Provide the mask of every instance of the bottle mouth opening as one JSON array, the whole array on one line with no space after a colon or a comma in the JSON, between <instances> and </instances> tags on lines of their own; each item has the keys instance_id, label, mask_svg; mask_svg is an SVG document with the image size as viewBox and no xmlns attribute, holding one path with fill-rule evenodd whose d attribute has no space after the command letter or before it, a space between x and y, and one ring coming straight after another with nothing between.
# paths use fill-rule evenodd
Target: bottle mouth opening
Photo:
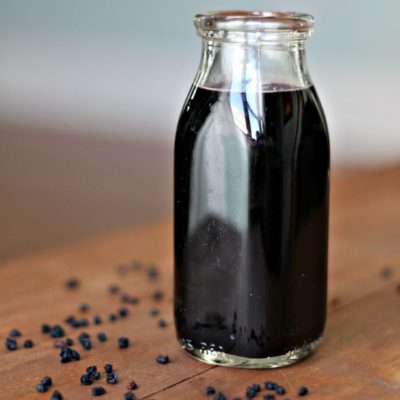
<instances>
[{"instance_id":1,"label":"bottle mouth opening","mask_svg":"<svg viewBox=\"0 0 400 400\"><path fill-rule=\"evenodd\" d=\"M281 12L247 11L231 10L229 11L217 11L198 14L194 17L194 23L200 36L204 38L224 41L222 40L239 39L254 34L258 35L258 39L267 41L277 39L278 37L296 40L306 39L312 32L314 24L314 18L308 14L296 12Z\"/></svg>"}]
</instances>

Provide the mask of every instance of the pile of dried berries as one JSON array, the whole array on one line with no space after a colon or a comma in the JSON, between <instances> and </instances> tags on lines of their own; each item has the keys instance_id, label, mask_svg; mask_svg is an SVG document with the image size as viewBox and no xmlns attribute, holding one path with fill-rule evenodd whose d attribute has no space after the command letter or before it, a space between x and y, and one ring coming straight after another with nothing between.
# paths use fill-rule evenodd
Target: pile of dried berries
<instances>
[{"instance_id":1,"label":"pile of dried berries","mask_svg":"<svg viewBox=\"0 0 400 400\"><path fill-rule=\"evenodd\" d=\"M60 349L60 360L62 364L80 360L81 356L78 351L73 348L74 340L69 337L65 338L66 332L62 325L58 324L52 325L44 322L41 326L41 332L55 339L53 346ZM150 281L156 281L160 275L156 266L150 265L145 269L141 263L135 262L117 266L117 273L124 275L131 271L145 270L147 277ZM71 328L76 329L90 326L92 320L93 325L103 325L103 316L96 314L91 317L77 317L70 315L64 319L64 323ZM140 299L136 296L121 292L120 285L113 284L108 287L108 291L112 296L119 295L120 302L131 305L140 303ZM85 385L90 385L101 379L101 374L93 364L86 368L85 372L80 378L80 384ZM18 348L17 338L21 337L21 332L17 329L12 329L4 344L8 350L12 351ZM112 322L126 318L131 314L127 307L123 306L116 311L108 314L108 320ZM106 364L104 368L105 374L105 381L109 384L114 385L118 383L119 379L111 364ZM91 337L87 332L81 332L77 339L84 350L90 350L94 347ZM52 385L52 378L44 377L36 386L37 393L46 393ZM133 392L138 386L134 380L127 385L128 392L124 394L124 400L137 400ZM71 290L79 289L81 282L73 276L64 282L66 289ZM129 347L130 341L128 337L123 336L118 338L117 344L119 349L125 349ZM92 396L103 396L107 391L101 386L96 386L91 389ZM84 302L78 306L78 312L86 314L92 309L88 303ZM155 290L152 295L153 300L159 302L164 298L163 290ZM156 357L157 363L164 364L170 363L168 355L160 355ZM107 340L106 332L97 332L97 340L102 343ZM52 393L51 400L62 400L63 396L56 390ZM34 344L32 340L26 339L23 343L23 348L32 348ZM153 306L149 311L149 316L158 316L159 310ZM166 328L169 324L162 318L157 321L160 328Z\"/></svg>"},{"instance_id":2,"label":"pile of dried berries","mask_svg":"<svg viewBox=\"0 0 400 400\"><path fill-rule=\"evenodd\" d=\"M80 354L72 347L75 341L68 337L62 340L66 335L64 328L60 324L52 325L45 323L41 327L42 332L56 339L53 346L61 348L60 355L61 364L80 360ZM80 377L80 384L85 385L90 385L101 379L101 374L98 370L96 365L90 365ZM71 315L64 319L64 322L72 328L88 327L90 323L88 318L77 318ZM104 364L105 380L110 386L118 383L119 379L111 364ZM13 328L6 341L6 347L10 350L17 349L16 338L21 336L21 332ZM81 332L77 339L84 350L90 350L93 346L90 335L86 332ZM109 314L108 319L113 322L119 319L128 317L130 313L127 307L120 307L117 311ZM136 262L125 265L120 265L117 269L118 274L125 274L131 271L137 271L141 269L142 265ZM52 378L44 377L36 387L37 391L41 393L47 392L52 385ZM205 390L206 396L213 396L213 400L226 400L226 396L222 392L218 392L210 385ZM278 395L286 394L285 388L273 382L268 381L264 385L267 390L272 390ZM124 400L137 400L133 392L138 386L134 380L127 385L128 392L124 394ZM247 399L254 398L261 390L261 385L253 384L246 389L245 395ZM138 304L140 299L123 292L120 296L121 302L127 304ZM146 271L149 281L154 281L158 279L159 273L155 265L150 265ZM77 289L81 283L76 278L72 278L65 282L67 289ZM101 396L107 393L103 386L96 386L91 389L92 396ZM129 347L130 342L128 337L119 337L118 342L118 348L125 349ZM165 354L159 354L156 358L157 363L164 365L170 362L169 356ZM165 297L162 290L155 290L152 295L153 300L159 302ZM121 289L118 285L114 284L107 289L109 293L114 296L121 293ZM81 303L78 310L82 313L88 313L90 309L89 303ZM97 314L92 317L93 325L103 324L103 318ZM97 338L99 342L105 342L107 338L106 332L97 332ZM60 392L54 391L50 400L62 400L63 398ZM151 307L148 314L153 317L158 316L159 310L155 307ZM161 328L165 328L169 325L165 319L160 318L157 325ZM299 397L308 394L308 388L302 387L298 392ZM29 348L33 347L33 342L29 339L24 342L24 347ZM264 400L272 400L276 398L270 393L264 395ZM234 400L241 399L237 396Z\"/></svg>"},{"instance_id":3,"label":"pile of dried berries","mask_svg":"<svg viewBox=\"0 0 400 400\"><path fill-rule=\"evenodd\" d=\"M87 367L85 372L80 378L80 383L83 385L92 385L96 381L101 380L101 375L98 370L96 365L92 365ZM115 372L112 364L107 363L104 365L104 369L106 376L106 382L109 384L114 385L118 383L119 381L117 374ZM137 399L131 391L137 389L138 385L132 380L128 385L129 392L125 393L124 398L133 399ZM106 390L101 386L93 387L91 392L93 396L100 396L106 393Z\"/></svg>"},{"instance_id":4,"label":"pile of dried berries","mask_svg":"<svg viewBox=\"0 0 400 400\"><path fill-rule=\"evenodd\" d=\"M79 361L80 359L80 354L75 350L69 347L63 347L60 353L60 362L64 364L73 361Z\"/></svg>"},{"instance_id":5,"label":"pile of dried berries","mask_svg":"<svg viewBox=\"0 0 400 400\"><path fill-rule=\"evenodd\" d=\"M46 334L55 339L54 346L60 348L60 363L66 363L80 360L82 356L74 349L70 347L74 345L74 340L69 337L61 341L66 335L64 328L60 324L52 325L44 323L41 328L42 333ZM103 325L103 317L96 314L90 318L77 318L71 315L63 320L71 328L89 327L91 319L94 325ZM96 365L90 365L80 377L80 384L85 385L92 385L95 381L99 381L102 376ZM115 284L111 284L107 291L113 296L120 295L120 302L127 304L139 304L140 298L125 293L121 294L121 288ZM266 381L264 385L265 390L274 392L263 394L263 400L275 400L276 395L283 396L286 392L285 388L272 381ZM104 364L105 382L110 385L115 385L120 381L111 363ZM22 335L18 329L13 329L6 340L6 346L8 350L16 350L18 346L16 339ZM142 264L135 262L117 266L117 273L124 275L131 271L138 271L142 269ZM109 322L127 318L130 313L128 308L123 306L108 315ZM84 350L92 350L93 344L90 335L86 332L81 332L77 339ZM245 389L245 399L251 399L261 395L262 389L259 384L255 383ZM204 389L205 396L212 396L212 400L228 400L223 392L218 392L214 387L209 386ZM139 387L135 381L130 381L127 387L128 391L123 396L124 400L138 400L133 391ZM37 392L42 393L47 392L52 385L52 379L46 376L36 386ZM152 264L145 270L150 281L156 281L159 276L158 269ZM130 344L129 337L118 337L117 345L119 349L127 349ZM101 396L107 393L103 386L95 386L91 388L91 396ZM64 283L68 289L77 289L80 285L79 279L71 278ZM158 364L166 365L170 362L169 356L165 354L159 354L155 360ZM155 290L152 295L153 300L159 302L165 297L162 290ZM81 303L78 310L82 313L88 313L91 308L88 303ZM102 343L107 340L106 332L97 332L97 340ZM159 309L152 306L147 313L152 317L159 316ZM62 400L63 396L57 390L52 393L51 400ZM309 392L306 387L299 387L297 396L306 396ZM165 319L160 318L157 325L161 328L165 328L169 325ZM33 347L33 340L27 339L24 343L25 348ZM240 397L236 397L232 400L240 400ZM389 275L386 270L385 275Z\"/></svg>"},{"instance_id":6,"label":"pile of dried berries","mask_svg":"<svg viewBox=\"0 0 400 400\"><path fill-rule=\"evenodd\" d=\"M60 357L61 364L80 360L80 354L73 348L74 342L71 338L60 340L66 336L64 328L60 325L50 325L44 322L41 329L43 333L57 339L54 343L55 347L61 348ZM80 378L81 385L92 385L94 381L101 379L101 375L96 366L88 366L85 372ZM72 328L88 327L90 323L88 318L77 318L72 315L64 319L64 322ZM106 376L105 380L109 384L116 385L119 380L111 364L105 364L104 369ZM86 332L81 332L78 337L78 341L84 350L90 350L93 346L90 335ZM113 312L108 315L109 321L113 322L120 318L124 318L128 317L130 313L127 307L120 307L117 312ZM135 262L130 264L118 266L117 271L120 274L125 274L131 270L136 271L141 270L142 264ZM17 329L12 329L5 345L11 350L17 349L17 344L14 338L22 335ZM124 394L124 400L137 400L133 392L138 386L135 381L131 381L127 387L129 391ZM121 303L132 304L138 304L140 300L138 297L123 293L120 297ZM42 393L46 392L52 383L50 377L45 377L37 387L37 391ZM147 275L149 280L156 280L159 275L157 268L153 265L147 268ZM71 289L77 289L80 285L80 281L76 278L70 278L65 283L66 288ZM120 337L117 343L119 349L128 349L130 342L128 337ZM102 386L97 386L92 388L91 392L93 396L101 396L107 392ZM114 284L107 289L111 295L116 295L121 293L121 289L118 285ZM153 291L152 299L156 301L161 301L165 294L160 290ZM168 355L158 355L156 361L161 364L166 364L170 361ZM79 307L79 312L86 313L90 312L90 307L88 303L81 303ZM92 317L93 325L99 325L103 323L103 318L97 314ZM108 339L105 332L97 332L97 338L99 342L104 342ZM59 400L63 397L59 392L55 391L52 396L52 400ZM158 308L152 307L149 313L152 317L159 314ZM163 318L158 321L159 328L163 328L167 327L167 323ZM26 340L24 346L28 348L33 346L33 341Z\"/></svg>"},{"instance_id":7,"label":"pile of dried berries","mask_svg":"<svg viewBox=\"0 0 400 400\"><path fill-rule=\"evenodd\" d=\"M7 350L12 351L17 350L18 348L18 344L16 338L18 338L22 336L21 332L17 329L12 329L9 333L9 334L5 341L5 346ZM31 348L35 345L31 339L26 339L23 343L23 347L27 349Z\"/></svg>"},{"instance_id":8,"label":"pile of dried berries","mask_svg":"<svg viewBox=\"0 0 400 400\"><path fill-rule=\"evenodd\" d=\"M81 384L85 385L89 385L93 383L93 381L98 380L101 378L101 374L100 373L95 365L87 367L86 372L81 376L80 380Z\"/></svg>"},{"instance_id":9,"label":"pile of dried berries","mask_svg":"<svg viewBox=\"0 0 400 400\"><path fill-rule=\"evenodd\" d=\"M41 381L40 383L36 385L36 388L37 392L42 393L47 392L49 388L53 385L52 378L48 376L45 376Z\"/></svg>"}]
</instances>

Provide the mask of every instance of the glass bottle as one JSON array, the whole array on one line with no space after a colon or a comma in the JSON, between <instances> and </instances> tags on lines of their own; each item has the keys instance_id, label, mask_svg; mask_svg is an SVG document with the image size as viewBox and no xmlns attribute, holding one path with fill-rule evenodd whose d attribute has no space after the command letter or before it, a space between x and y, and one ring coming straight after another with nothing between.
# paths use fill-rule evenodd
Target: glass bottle
<instances>
[{"instance_id":1,"label":"glass bottle","mask_svg":"<svg viewBox=\"0 0 400 400\"><path fill-rule=\"evenodd\" d=\"M308 72L305 55L305 41L311 34L314 20L310 15L288 12L260 12L227 11L197 15L193 21L202 40L202 54L199 69L182 110L178 124L175 145L174 209L175 291L175 321L178 340L184 349L197 359L213 364L250 368L265 368L289 365L309 355L321 340L326 316L329 177L329 138L323 110Z\"/></svg>"}]
</instances>

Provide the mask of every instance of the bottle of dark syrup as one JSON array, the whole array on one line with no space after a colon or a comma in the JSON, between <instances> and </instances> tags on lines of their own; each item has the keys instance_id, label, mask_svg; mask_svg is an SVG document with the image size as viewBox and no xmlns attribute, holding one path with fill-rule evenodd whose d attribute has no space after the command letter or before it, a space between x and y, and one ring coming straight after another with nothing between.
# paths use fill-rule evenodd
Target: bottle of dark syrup
<instances>
[{"instance_id":1,"label":"bottle of dark syrup","mask_svg":"<svg viewBox=\"0 0 400 400\"><path fill-rule=\"evenodd\" d=\"M174 209L175 293L175 320L178 339L184 349L197 359L213 364L249 368L265 368L289 365L302 359L313 351L322 337L326 315L329 180L329 139L324 113L308 72L305 55L305 42L313 29L313 17L300 13L227 11L196 15L194 22L203 44L200 67L182 110L177 129L175 147Z\"/></svg>"}]
</instances>

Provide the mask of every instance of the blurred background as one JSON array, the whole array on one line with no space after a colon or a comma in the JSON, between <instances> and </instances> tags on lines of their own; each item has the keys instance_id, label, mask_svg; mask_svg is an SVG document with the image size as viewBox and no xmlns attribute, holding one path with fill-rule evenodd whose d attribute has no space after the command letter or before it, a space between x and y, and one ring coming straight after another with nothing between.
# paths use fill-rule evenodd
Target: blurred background
<instances>
[{"instance_id":1,"label":"blurred background","mask_svg":"<svg viewBox=\"0 0 400 400\"><path fill-rule=\"evenodd\" d=\"M196 71L200 55L200 42L192 24L192 15L203 11L221 9L295 10L309 12L316 17L316 30L308 45L309 66L326 112L330 129L334 171L379 168L400 163L400 114L398 110L400 87L399 21L400 2L395 0L363 0L323 2L317 0L241 1L148 0L144 1L107 0L66 1L44 0L0 0L0 260L46 247L78 240L87 236L157 219L170 215L172 210L172 155L175 125L183 102Z\"/></svg>"}]
</instances>

